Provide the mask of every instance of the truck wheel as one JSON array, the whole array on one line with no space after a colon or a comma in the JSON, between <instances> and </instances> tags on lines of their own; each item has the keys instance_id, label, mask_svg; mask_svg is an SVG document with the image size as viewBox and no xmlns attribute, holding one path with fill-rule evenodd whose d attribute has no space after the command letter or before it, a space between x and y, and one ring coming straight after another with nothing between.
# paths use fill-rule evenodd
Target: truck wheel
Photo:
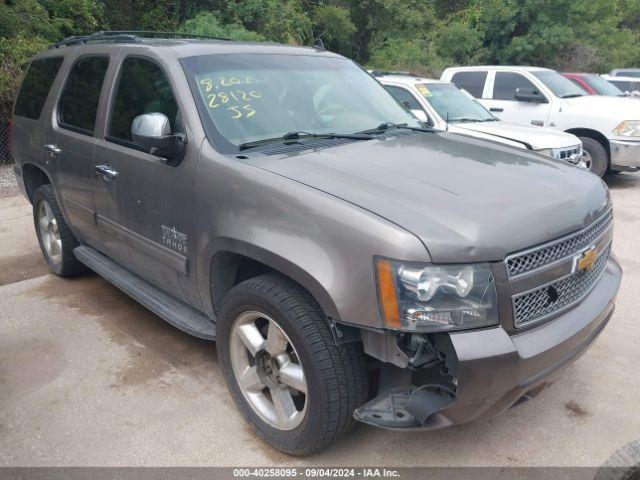
<instances>
[{"instance_id":1,"label":"truck wheel","mask_svg":"<svg viewBox=\"0 0 640 480\"><path fill-rule=\"evenodd\" d=\"M337 345L322 311L308 292L295 283L280 275L270 273L244 281L232 289L223 300L217 325L217 346L219 363L233 399L244 416L255 428L259 436L275 448L292 455L307 455L318 451L347 431L353 422L353 411L367 401L368 379L362 347L359 343Z\"/></svg>"},{"instance_id":2,"label":"truck wheel","mask_svg":"<svg viewBox=\"0 0 640 480\"><path fill-rule=\"evenodd\" d=\"M640 480L640 441L635 441L623 446L612 455L599 470L593 480Z\"/></svg>"},{"instance_id":3,"label":"truck wheel","mask_svg":"<svg viewBox=\"0 0 640 480\"><path fill-rule=\"evenodd\" d=\"M608 166L608 156L605 147L598 141L589 137L579 137L583 144L583 157L579 164L593 173L601 177L607 172Z\"/></svg>"},{"instance_id":4,"label":"truck wheel","mask_svg":"<svg viewBox=\"0 0 640 480\"><path fill-rule=\"evenodd\" d=\"M69 228L64 219L51 185L46 184L39 187L35 192L33 198L33 212L35 228L39 244L44 257L51 271L60 276L71 276L85 272L87 268L76 259L73 250L79 243Z\"/></svg>"}]
</instances>

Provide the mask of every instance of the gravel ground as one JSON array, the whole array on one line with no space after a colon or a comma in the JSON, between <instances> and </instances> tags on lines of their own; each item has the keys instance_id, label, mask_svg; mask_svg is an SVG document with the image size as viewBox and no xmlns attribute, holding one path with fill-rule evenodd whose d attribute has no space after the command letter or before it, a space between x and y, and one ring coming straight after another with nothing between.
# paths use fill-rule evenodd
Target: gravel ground
<instances>
[{"instance_id":1,"label":"gravel ground","mask_svg":"<svg viewBox=\"0 0 640 480\"><path fill-rule=\"evenodd\" d=\"M13 172L13 167L10 163L10 165L0 165L0 198L4 198L17 195L19 190L16 181L15 176Z\"/></svg>"}]
</instances>

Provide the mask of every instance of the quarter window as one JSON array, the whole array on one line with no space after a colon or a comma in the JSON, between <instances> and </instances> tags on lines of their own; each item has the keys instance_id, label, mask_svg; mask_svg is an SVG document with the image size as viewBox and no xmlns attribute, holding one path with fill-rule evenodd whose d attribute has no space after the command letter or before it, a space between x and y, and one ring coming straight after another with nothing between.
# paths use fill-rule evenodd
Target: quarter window
<instances>
[{"instance_id":1,"label":"quarter window","mask_svg":"<svg viewBox=\"0 0 640 480\"><path fill-rule=\"evenodd\" d=\"M518 88L526 88L537 89L530 81L520 74L509 72L497 72L495 78L493 94L493 99L498 100L508 100L515 101L515 93Z\"/></svg>"},{"instance_id":2,"label":"quarter window","mask_svg":"<svg viewBox=\"0 0 640 480\"><path fill-rule=\"evenodd\" d=\"M466 91L476 98L482 98L488 71L470 71L468 72L458 72L454 74L451 80L454 84Z\"/></svg>"},{"instance_id":3,"label":"quarter window","mask_svg":"<svg viewBox=\"0 0 640 480\"><path fill-rule=\"evenodd\" d=\"M59 121L62 126L85 134L92 135L94 130L101 90L109 61L108 57L104 56L94 57L81 57L74 65L69 75L60 101L59 112Z\"/></svg>"},{"instance_id":4,"label":"quarter window","mask_svg":"<svg viewBox=\"0 0 640 480\"><path fill-rule=\"evenodd\" d=\"M63 61L63 57L53 57L51 58L39 59L32 61L25 76L15 105L14 114L20 116L35 119L39 118L52 85Z\"/></svg>"},{"instance_id":5,"label":"quarter window","mask_svg":"<svg viewBox=\"0 0 640 480\"><path fill-rule=\"evenodd\" d=\"M173 132L182 131L178 108L171 86L162 69L155 63L149 60L135 57L126 58L122 67L111 117L109 132L109 139L132 143L131 130L132 122L136 116L146 113L163 113L168 117Z\"/></svg>"}]
</instances>

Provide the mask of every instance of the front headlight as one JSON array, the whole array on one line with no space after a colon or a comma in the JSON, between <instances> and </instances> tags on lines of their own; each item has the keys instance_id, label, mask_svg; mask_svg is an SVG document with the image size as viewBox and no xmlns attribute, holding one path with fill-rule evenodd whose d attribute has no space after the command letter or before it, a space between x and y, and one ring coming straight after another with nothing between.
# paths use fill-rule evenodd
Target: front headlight
<instances>
[{"instance_id":1,"label":"front headlight","mask_svg":"<svg viewBox=\"0 0 640 480\"><path fill-rule=\"evenodd\" d=\"M447 265L419 265L382 259L376 261L379 300L381 312L386 324L390 328L406 331L423 332L431 332L461 330L498 324L497 298L494 279L489 264Z\"/></svg>"},{"instance_id":2,"label":"front headlight","mask_svg":"<svg viewBox=\"0 0 640 480\"><path fill-rule=\"evenodd\" d=\"M618 136L635 137L640 137L640 120L625 120L618 125L613 131L613 134Z\"/></svg>"},{"instance_id":3,"label":"front headlight","mask_svg":"<svg viewBox=\"0 0 640 480\"><path fill-rule=\"evenodd\" d=\"M541 154L553 157L555 156L554 153L554 149L540 149L535 151Z\"/></svg>"}]
</instances>

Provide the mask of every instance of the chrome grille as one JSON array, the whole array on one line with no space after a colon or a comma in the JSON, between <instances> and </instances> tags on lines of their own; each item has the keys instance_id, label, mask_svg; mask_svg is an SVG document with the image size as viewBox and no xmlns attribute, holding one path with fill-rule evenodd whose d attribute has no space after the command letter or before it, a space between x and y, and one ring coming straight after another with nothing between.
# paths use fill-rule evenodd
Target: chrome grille
<instances>
[{"instance_id":1,"label":"chrome grille","mask_svg":"<svg viewBox=\"0 0 640 480\"><path fill-rule=\"evenodd\" d=\"M601 252L590 271L578 271L558 280L530 291L517 295L512 298L514 318L514 325L519 328L542 321L548 316L568 307L577 302L587 295L599 279L605 268L610 251L610 244Z\"/></svg>"},{"instance_id":2,"label":"chrome grille","mask_svg":"<svg viewBox=\"0 0 640 480\"><path fill-rule=\"evenodd\" d=\"M583 248L588 246L611 226L613 221L613 212L610 210L588 227L578 232L538 247L508 256L505 261L508 274L510 278L527 273L542 267L560 259L576 254Z\"/></svg>"},{"instance_id":3,"label":"chrome grille","mask_svg":"<svg viewBox=\"0 0 640 480\"><path fill-rule=\"evenodd\" d=\"M582 153L582 149L579 145L563 149L554 149L554 156L559 159L564 160L569 160L573 158L577 161Z\"/></svg>"}]
</instances>

